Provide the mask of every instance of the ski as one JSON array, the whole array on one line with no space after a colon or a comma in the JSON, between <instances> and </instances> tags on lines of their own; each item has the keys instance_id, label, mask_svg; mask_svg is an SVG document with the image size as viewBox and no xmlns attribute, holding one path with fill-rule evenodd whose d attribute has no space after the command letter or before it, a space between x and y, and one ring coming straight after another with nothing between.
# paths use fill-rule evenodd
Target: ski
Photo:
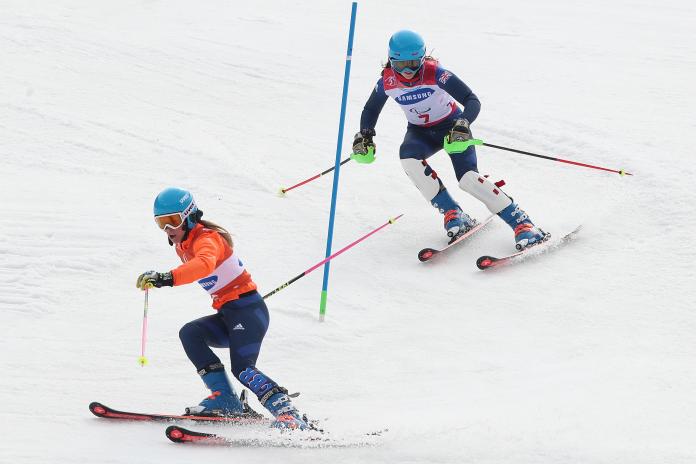
<instances>
[{"instance_id":1,"label":"ski","mask_svg":"<svg viewBox=\"0 0 696 464\"><path fill-rule=\"evenodd\" d=\"M537 255L558 247L570 241L578 234L582 227L582 224L572 231L563 236L557 240L550 238L538 244L509 255L501 257L495 257L486 255L478 258L476 264L479 269L484 270L506 265L530 255Z\"/></svg>"},{"instance_id":2,"label":"ski","mask_svg":"<svg viewBox=\"0 0 696 464\"><path fill-rule=\"evenodd\" d=\"M89 405L89 409L95 416L103 418L130 421L157 421L162 422L193 421L203 423L245 424L244 425L257 424L270 425L270 420L259 414L251 410L249 412L238 415L222 416L208 416L161 414L142 413L136 412L119 411L104 405L98 402L93 402Z\"/></svg>"},{"instance_id":3,"label":"ski","mask_svg":"<svg viewBox=\"0 0 696 464\"><path fill-rule=\"evenodd\" d=\"M296 431L268 429L247 437L238 437L234 438L212 433L193 431L173 424L165 430L165 436L174 443L234 447L256 447L309 448L324 448L372 446L378 443L379 438L387 429L374 432L363 434L358 438L349 439L345 438L335 438L322 431L316 430L308 430Z\"/></svg>"},{"instance_id":4,"label":"ski","mask_svg":"<svg viewBox=\"0 0 696 464\"><path fill-rule=\"evenodd\" d=\"M176 425L168 426L165 432L167 438L176 443L192 443L208 445L229 446L230 444L226 438L212 433L197 432Z\"/></svg>"},{"instance_id":5,"label":"ski","mask_svg":"<svg viewBox=\"0 0 696 464\"><path fill-rule=\"evenodd\" d=\"M422 249L418 254L418 259L422 262L426 262L430 260L435 256L441 253L455 245L465 240L485 227L496 215L491 215L473 227L472 229L458 237L453 241L449 243L444 247L440 249L428 248Z\"/></svg>"}]
</instances>

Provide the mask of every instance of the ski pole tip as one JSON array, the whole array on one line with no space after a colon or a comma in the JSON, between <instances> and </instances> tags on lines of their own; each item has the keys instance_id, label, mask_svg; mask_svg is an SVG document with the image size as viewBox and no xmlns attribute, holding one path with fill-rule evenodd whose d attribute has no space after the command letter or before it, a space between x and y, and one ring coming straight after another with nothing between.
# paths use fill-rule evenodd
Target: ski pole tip
<instances>
[{"instance_id":1,"label":"ski pole tip","mask_svg":"<svg viewBox=\"0 0 696 464\"><path fill-rule=\"evenodd\" d=\"M143 367L148 364L148 361L146 357L144 356L140 356L138 360L139 364L140 362L141 367Z\"/></svg>"},{"instance_id":2,"label":"ski pole tip","mask_svg":"<svg viewBox=\"0 0 696 464\"><path fill-rule=\"evenodd\" d=\"M625 176L627 175L631 176L634 174L630 173L629 173L622 169L622 170L619 171L619 173L621 176Z\"/></svg>"},{"instance_id":3,"label":"ski pole tip","mask_svg":"<svg viewBox=\"0 0 696 464\"><path fill-rule=\"evenodd\" d=\"M391 218L389 218L388 222L389 224L393 224L399 219L403 216L403 214L399 214L398 216Z\"/></svg>"},{"instance_id":4,"label":"ski pole tip","mask_svg":"<svg viewBox=\"0 0 696 464\"><path fill-rule=\"evenodd\" d=\"M286 189L283 187L281 187L278 191L278 196L283 197L287 196L286 195Z\"/></svg>"},{"instance_id":5,"label":"ski pole tip","mask_svg":"<svg viewBox=\"0 0 696 464\"><path fill-rule=\"evenodd\" d=\"M400 219L403 215L403 213L396 216L397 217L391 218L389 219L389 223L392 224L397 220Z\"/></svg>"}]
</instances>

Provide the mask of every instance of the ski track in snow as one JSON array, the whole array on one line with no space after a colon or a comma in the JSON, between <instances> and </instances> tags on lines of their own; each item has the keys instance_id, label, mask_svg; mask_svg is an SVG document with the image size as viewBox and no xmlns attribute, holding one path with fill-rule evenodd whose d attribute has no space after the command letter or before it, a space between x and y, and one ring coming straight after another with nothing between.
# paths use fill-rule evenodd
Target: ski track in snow
<instances>
[{"instance_id":1,"label":"ski track in snow","mask_svg":"<svg viewBox=\"0 0 696 464\"><path fill-rule=\"evenodd\" d=\"M404 26L420 31L437 57L476 91L483 104L473 135L495 144L633 172L626 177L478 147L479 170L497 179L541 227L557 236L584 224L574 242L536 259L490 272L477 271L475 258L512 252L512 233L499 221L432 264L417 262L418 249L445 244L440 218L409 183L396 156L405 126L400 109L388 101L377 125L378 161L369 167L350 163L342 167L334 251L399 213L405 217L332 262L327 322L316 323L322 272L318 270L268 299L272 320L258 366L290 390L303 392L296 404L338 438L350 442L362 430L390 429L374 446L327 449L286 448L199 448L171 444L162 424L116 423L92 417L86 406L95 399L117 409L178 413L207 394L180 347L177 330L187 321L211 313L206 294L193 286L151 292L147 368L138 366L143 298L133 285L140 271L173 268L178 260L150 219L153 195L170 184L190 188L207 217L230 228L242 259L264 294L323 259L332 179L329 175L279 198L275 192L333 165L350 3L309 1L300 7L276 1L250 4L124 1L116 4L78 0L39 4L6 0L0 22L0 190L5 218L0 236L1 411L0 463L137 463L232 459L242 462L425 463L690 463L696 461L696 405L694 279L692 146L696 44L691 33L696 7L683 0L655 6L638 0L472 4L443 0L432 5L448 15L426 14L420 1L363 1L359 6L343 150L347 153L366 97L377 79L389 35ZM482 219L488 212L457 188L449 160L441 152L429 161L466 211ZM252 431L195 425L190 428L237 438L255 438Z\"/></svg>"}]
</instances>

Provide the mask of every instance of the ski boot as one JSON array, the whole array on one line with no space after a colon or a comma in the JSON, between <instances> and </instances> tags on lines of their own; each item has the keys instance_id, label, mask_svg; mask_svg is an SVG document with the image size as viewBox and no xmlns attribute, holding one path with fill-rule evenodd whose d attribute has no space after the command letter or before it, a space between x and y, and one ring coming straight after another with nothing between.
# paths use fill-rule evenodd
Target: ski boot
<instances>
[{"instance_id":1,"label":"ski boot","mask_svg":"<svg viewBox=\"0 0 696 464\"><path fill-rule=\"evenodd\" d=\"M206 398L196 406L187 407L185 411L185 415L219 416L242 415L246 412L244 405L240 399L236 394L221 364L218 370L209 371L202 375L202 378L207 387L211 390L211 395Z\"/></svg>"},{"instance_id":2,"label":"ski boot","mask_svg":"<svg viewBox=\"0 0 696 464\"><path fill-rule=\"evenodd\" d=\"M301 416L299 412L292 403L286 389L277 385L267 393L261 401L264 407L270 411L276 419L271 423L271 427L287 430L303 430L312 428L305 417Z\"/></svg>"},{"instance_id":3,"label":"ski boot","mask_svg":"<svg viewBox=\"0 0 696 464\"><path fill-rule=\"evenodd\" d=\"M513 202L497 214L513 229L515 235L516 249L520 251L524 249L538 244L548 239L550 235L534 225L527 215L516 203Z\"/></svg>"},{"instance_id":4,"label":"ski boot","mask_svg":"<svg viewBox=\"0 0 696 464\"><path fill-rule=\"evenodd\" d=\"M477 221L462 211L458 204L452 199L446 189L443 189L431 200L431 204L437 208L444 214L444 227L447 234L451 239L450 243L460 236L469 231L477 224Z\"/></svg>"},{"instance_id":5,"label":"ski boot","mask_svg":"<svg viewBox=\"0 0 696 464\"><path fill-rule=\"evenodd\" d=\"M444 220L444 226L447 232L448 237L451 237L450 243L454 241L462 235L470 231L477 223L477 221L464 212L459 208L445 212Z\"/></svg>"}]
</instances>

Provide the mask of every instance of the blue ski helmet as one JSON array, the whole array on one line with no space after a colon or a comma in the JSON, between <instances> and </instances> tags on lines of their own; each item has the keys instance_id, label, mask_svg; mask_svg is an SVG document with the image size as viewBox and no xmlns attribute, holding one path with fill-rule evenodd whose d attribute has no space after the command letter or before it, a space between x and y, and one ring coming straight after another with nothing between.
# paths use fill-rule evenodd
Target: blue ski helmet
<instances>
[{"instance_id":1,"label":"blue ski helmet","mask_svg":"<svg viewBox=\"0 0 696 464\"><path fill-rule=\"evenodd\" d=\"M399 72L408 71L415 72L422 66L426 52L425 43L422 37L418 34L412 31L406 30L400 30L392 35L389 41L388 57L391 64L395 71Z\"/></svg>"},{"instance_id":2,"label":"blue ski helmet","mask_svg":"<svg viewBox=\"0 0 696 464\"><path fill-rule=\"evenodd\" d=\"M194 228L196 221L196 213L198 209L195 203L192 195L189 191L178 188L170 187L159 193L155 199L154 204L153 211L156 218L160 216L172 215L178 213L181 221L185 220L189 229ZM163 227L158 221L158 226Z\"/></svg>"}]
</instances>

